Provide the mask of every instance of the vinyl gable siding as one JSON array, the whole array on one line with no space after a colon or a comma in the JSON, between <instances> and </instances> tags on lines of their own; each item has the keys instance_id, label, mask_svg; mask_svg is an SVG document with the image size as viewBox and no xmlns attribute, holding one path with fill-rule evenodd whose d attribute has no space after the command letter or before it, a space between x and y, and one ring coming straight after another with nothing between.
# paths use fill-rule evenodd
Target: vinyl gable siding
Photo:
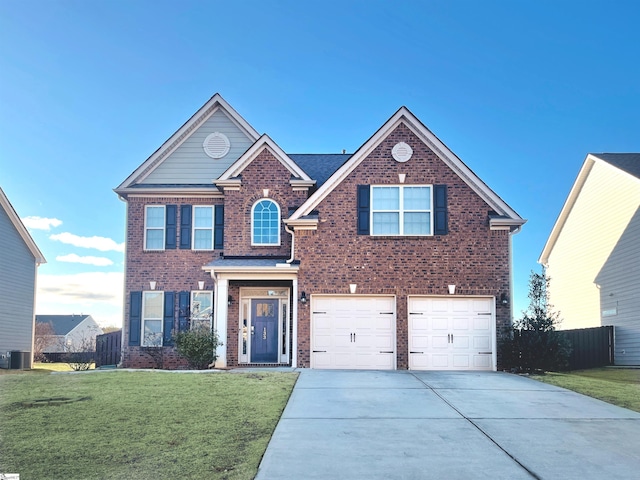
<instances>
[{"instance_id":1,"label":"vinyl gable siding","mask_svg":"<svg viewBox=\"0 0 640 480\"><path fill-rule=\"evenodd\" d=\"M0 303L2 307L0 311L0 353L4 354L9 350L32 351L36 271L37 267L35 258L14 226L4 209L0 208L0 237L2 241L2 248L0 248Z\"/></svg>"},{"instance_id":2,"label":"vinyl gable siding","mask_svg":"<svg viewBox=\"0 0 640 480\"><path fill-rule=\"evenodd\" d=\"M147 184L199 184L208 183L217 178L250 147L253 142L243 132L222 110L220 108L194 132L145 179L140 183ZM219 159L214 159L206 155L203 148L203 143L207 136L215 132L221 132L229 138L230 148L227 154Z\"/></svg>"},{"instance_id":3,"label":"vinyl gable siding","mask_svg":"<svg viewBox=\"0 0 640 480\"><path fill-rule=\"evenodd\" d=\"M563 320L560 328L567 329L592 327L601 325L601 298L601 291L598 287L598 278L600 271L606 263L640 205L640 190L636 180L601 162L595 162L569 214L549 256L547 272L551 280L550 293L550 301ZM622 275L625 268L625 260L621 260L617 266L611 265L609 275ZM612 324L609 317L605 317L603 324Z\"/></svg>"}]
</instances>

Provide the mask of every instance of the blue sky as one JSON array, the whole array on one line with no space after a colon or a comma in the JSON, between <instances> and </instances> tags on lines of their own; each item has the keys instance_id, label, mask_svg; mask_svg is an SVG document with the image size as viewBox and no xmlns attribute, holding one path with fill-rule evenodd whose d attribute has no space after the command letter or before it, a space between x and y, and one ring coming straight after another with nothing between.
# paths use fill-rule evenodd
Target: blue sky
<instances>
[{"instance_id":1,"label":"blue sky","mask_svg":"<svg viewBox=\"0 0 640 480\"><path fill-rule=\"evenodd\" d=\"M112 191L217 91L260 133L267 133L288 153L354 152L402 105L407 106L417 117L528 222L514 239L515 316L527 307L527 281L566 197L588 152L640 152L640 4L633 1L554 0L514 1L485 0L399 1L177 1L117 0L67 1L1 0L0 5L0 184L16 209L30 231L49 263L39 268L38 314L90 313L103 325L121 325L125 206Z\"/></svg>"}]
</instances>

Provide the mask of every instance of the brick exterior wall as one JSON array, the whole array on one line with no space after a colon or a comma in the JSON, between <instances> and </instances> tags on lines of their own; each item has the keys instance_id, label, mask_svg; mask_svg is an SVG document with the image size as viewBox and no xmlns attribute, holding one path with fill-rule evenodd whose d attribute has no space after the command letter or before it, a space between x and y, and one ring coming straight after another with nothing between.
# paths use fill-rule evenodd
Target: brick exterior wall
<instances>
[{"instance_id":1,"label":"brick exterior wall","mask_svg":"<svg viewBox=\"0 0 640 480\"><path fill-rule=\"evenodd\" d=\"M400 125L339 185L318 206L319 222L317 231L297 231L295 235L295 258L300 261L298 289L310 294L349 294L349 283L357 283L357 294L391 294L396 296L397 369L408 369L408 327L407 296L412 295L447 295L447 284L456 284L456 295L482 295L499 297L510 291L509 235L507 231L490 231L488 218L489 206L404 125ZM205 281L205 290L214 290L213 279L201 268L223 253L227 256L256 256L261 255L289 257L292 237L281 226L281 244L276 247L251 246L251 208L263 195L263 188L269 188L268 197L279 204L282 218L287 218L289 210L300 206L308 196L306 191L293 191L289 181L292 174L266 148L243 170L240 191L226 191L223 198L132 197L128 199L123 367L140 368L158 366L140 347L129 347L129 306L130 292L149 289L149 280L157 281L156 290L177 292L196 290L198 281ZM357 234L357 184L398 184L399 173L407 174L405 184L447 184L449 234L429 237L374 237ZM180 249L148 252L143 251L145 205L215 205L225 203L224 250L198 251ZM238 324L239 292L242 282L230 282L229 293L234 299L229 311L227 336L221 339L227 345L227 366L236 366L238 357ZM310 305L298 304L298 367L310 367ZM413 148L413 156L407 163L398 163L392 158L391 149L402 140ZM186 364L171 347L163 347L163 368L185 368ZM510 307L498 304L496 308L498 337L510 324ZM178 301L176 295L175 312L176 324L178 317Z\"/></svg>"},{"instance_id":2,"label":"brick exterior wall","mask_svg":"<svg viewBox=\"0 0 640 480\"><path fill-rule=\"evenodd\" d=\"M507 231L490 231L488 219L489 206L404 125L400 125L339 185L318 205L319 222L317 231L296 231L295 258L300 259L299 290L308 294L349 294L349 283L357 283L357 294L396 294L397 320L397 369L408 369L408 329L407 296L412 295L447 295L447 284L456 284L456 295L485 295L499 297L502 292L509 293L509 235ZM398 184L399 173L407 174L405 184L446 184L448 191L448 235L429 237L375 237L357 234L357 184ZM298 366L310 367L310 308L308 304L298 309ZM392 158L391 150L401 140L413 148L413 157L407 163L398 163ZM509 306L496 305L498 335L508 326L511 319Z\"/></svg>"}]
</instances>

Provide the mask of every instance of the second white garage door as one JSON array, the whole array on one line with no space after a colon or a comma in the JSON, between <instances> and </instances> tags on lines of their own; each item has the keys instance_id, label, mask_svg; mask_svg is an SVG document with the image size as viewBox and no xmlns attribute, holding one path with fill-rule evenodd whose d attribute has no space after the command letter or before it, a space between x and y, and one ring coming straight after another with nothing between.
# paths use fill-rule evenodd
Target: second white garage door
<instances>
[{"instance_id":1,"label":"second white garage door","mask_svg":"<svg viewBox=\"0 0 640 480\"><path fill-rule=\"evenodd\" d=\"M417 370L493 370L495 363L495 331L494 298L488 297L409 297L409 368Z\"/></svg>"},{"instance_id":2,"label":"second white garage door","mask_svg":"<svg viewBox=\"0 0 640 480\"><path fill-rule=\"evenodd\" d=\"M367 297L349 296L335 297L313 296L311 304L312 316L312 334L311 367L319 369L395 369L395 297Z\"/></svg>"}]
</instances>

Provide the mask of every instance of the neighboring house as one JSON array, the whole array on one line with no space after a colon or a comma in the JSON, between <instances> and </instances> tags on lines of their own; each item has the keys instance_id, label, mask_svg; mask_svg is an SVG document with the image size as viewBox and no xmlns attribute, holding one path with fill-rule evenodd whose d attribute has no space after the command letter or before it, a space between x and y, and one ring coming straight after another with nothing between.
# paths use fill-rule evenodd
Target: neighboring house
<instances>
[{"instance_id":1,"label":"neighboring house","mask_svg":"<svg viewBox=\"0 0 640 480\"><path fill-rule=\"evenodd\" d=\"M640 365L640 153L588 154L547 241L539 260L545 267L550 279L550 301L563 319L561 329L569 329L611 325L615 327L615 342L614 361L616 365Z\"/></svg>"},{"instance_id":2,"label":"neighboring house","mask_svg":"<svg viewBox=\"0 0 640 480\"><path fill-rule=\"evenodd\" d=\"M95 351L95 346L96 336L103 334L103 330L93 318L91 315L36 315L36 323L50 324L54 333L43 348L43 353L74 352Z\"/></svg>"},{"instance_id":3,"label":"neighboring house","mask_svg":"<svg viewBox=\"0 0 640 480\"><path fill-rule=\"evenodd\" d=\"M482 181L404 106L353 154L287 154L266 134L260 135L217 93L114 191L127 203L125 304L123 336L123 366L136 367L154 365L145 348L164 346L164 365L174 369L184 366L172 347L172 333L197 324L213 325L224 344L218 347L216 367L279 365L310 368L375 369L497 369L496 338L511 325L511 236L526 222Z\"/></svg>"},{"instance_id":4,"label":"neighboring house","mask_svg":"<svg viewBox=\"0 0 640 480\"><path fill-rule=\"evenodd\" d=\"M36 291L37 267L46 261L1 188L0 189L0 238L2 243L0 250L0 315L0 365L7 366L7 351L29 352L24 354L28 361L23 365L26 369L31 367L33 359L34 318Z\"/></svg>"}]
</instances>

